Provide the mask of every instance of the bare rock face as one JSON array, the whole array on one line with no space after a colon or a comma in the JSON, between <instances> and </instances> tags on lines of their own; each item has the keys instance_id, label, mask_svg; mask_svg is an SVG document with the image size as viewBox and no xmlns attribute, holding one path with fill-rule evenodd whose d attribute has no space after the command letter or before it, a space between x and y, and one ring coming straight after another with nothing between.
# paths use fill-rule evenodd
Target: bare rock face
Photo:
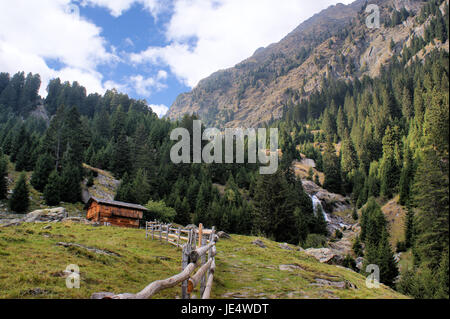
<instances>
[{"instance_id":1,"label":"bare rock face","mask_svg":"<svg viewBox=\"0 0 450 319\"><path fill-rule=\"evenodd\" d=\"M332 212L343 211L351 209L351 205L349 200L350 199L339 194L332 193L324 189L317 185L313 182L308 180L303 180L302 182L305 192L310 195L314 195L321 201L324 208L327 212Z\"/></svg>"},{"instance_id":2,"label":"bare rock face","mask_svg":"<svg viewBox=\"0 0 450 319\"><path fill-rule=\"evenodd\" d=\"M95 180L93 185L88 188L86 184L87 180L83 183L82 190L82 199L84 203L87 203L90 198L93 197L109 200L113 200L117 190L120 184L120 181L115 179L110 173L84 164L84 168L88 169L96 174Z\"/></svg>"},{"instance_id":3,"label":"bare rock face","mask_svg":"<svg viewBox=\"0 0 450 319\"><path fill-rule=\"evenodd\" d=\"M231 68L219 71L200 81L191 92L179 95L166 116L172 119L179 119L185 114L197 113L210 127L256 127L268 121L282 117L285 105L290 102L296 103L307 99L323 85L322 77L349 81L366 75L373 77L378 75L383 67L415 36L423 33L424 25L417 23L414 16L426 2L406 0L392 0L374 1L380 5L381 15L390 15L393 6L399 10L404 7L414 15L402 23L392 28L384 27L368 30L365 21L366 15L362 9L365 1L359 0L347 5L339 4L328 8L305 21L279 42L257 50L254 55ZM339 31L347 28L354 35L343 41L339 40ZM395 45L392 50L386 49L386 44L391 38ZM346 63L340 61L341 52L345 57ZM311 48L310 53L304 54L304 48Z\"/></svg>"}]
</instances>

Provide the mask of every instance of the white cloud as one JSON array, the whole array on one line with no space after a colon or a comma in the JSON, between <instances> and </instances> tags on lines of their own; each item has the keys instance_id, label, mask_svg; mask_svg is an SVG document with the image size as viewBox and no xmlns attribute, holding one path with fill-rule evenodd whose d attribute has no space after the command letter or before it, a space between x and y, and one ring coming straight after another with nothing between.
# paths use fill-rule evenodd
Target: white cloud
<instances>
[{"instance_id":1,"label":"white cloud","mask_svg":"<svg viewBox=\"0 0 450 319\"><path fill-rule=\"evenodd\" d=\"M169 108L165 105L157 105L151 104L153 105L149 105L149 106L155 114L156 113L160 118L162 117L167 113Z\"/></svg>"},{"instance_id":2,"label":"white cloud","mask_svg":"<svg viewBox=\"0 0 450 319\"><path fill-rule=\"evenodd\" d=\"M124 41L127 46L134 47L135 44L134 43L132 39L128 37L124 40Z\"/></svg>"},{"instance_id":3,"label":"white cloud","mask_svg":"<svg viewBox=\"0 0 450 319\"><path fill-rule=\"evenodd\" d=\"M162 80L163 80L167 79L168 75L168 73L164 70L160 70L159 72L158 70L157 79Z\"/></svg>"},{"instance_id":4,"label":"white cloud","mask_svg":"<svg viewBox=\"0 0 450 319\"><path fill-rule=\"evenodd\" d=\"M149 96L151 95L153 91L159 91L168 87L163 83L161 82L159 77L155 78L145 78L141 75L137 75L129 77L128 81L127 81L134 91L140 95L145 96Z\"/></svg>"},{"instance_id":5,"label":"white cloud","mask_svg":"<svg viewBox=\"0 0 450 319\"><path fill-rule=\"evenodd\" d=\"M203 78L218 70L230 67L252 55L257 48L279 41L303 21L319 11L339 2L349 3L353 0L336 1L332 0L244 0L175 0L173 16L167 26L166 37L170 45L163 47L150 47L144 51L130 55L130 59L134 64L149 63L153 64L158 63L168 65L173 73L188 86L193 87ZM192 48L188 42L193 39L197 40Z\"/></svg>"},{"instance_id":6,"label":"white cloud","mask_svg":"<svg viewBox=\"0 0 450 319\"><path fill-rule=\"evenodd\" d=\"M112 16L117 17L121 15L126 11L131 8L133 4L137 3L141 5L146 9L155 17L159 14L164 7L162 0L81 0L81 5L86 6L88 5L93 6L97 6L107 8Z\"/></svg>"},{"instance_id":7,"label":"white cloud","mask_svg":"<svg viewBox=\"0 0 450 319\"><path fill-rule=\"evenodd\" d=\"M88 92L103 92L104 88L102 84L103 77L97 70L98 65L106 63L114 63L118 61L118 57L106 49L107 43L100 35L101 29L75 14L70 13L70 0L45 0L37 1L17 0L12 4L6 1L0 1L0 70L12 73L21 70L40 74L42 79L41 94L45 96L46 83L53 77L59 77L63 80L72 81L76 80L87 88ZM62 69L58 71L49 67L46 61L49 59L57 61L63 65Z\"/></svg>"}]
</instances>

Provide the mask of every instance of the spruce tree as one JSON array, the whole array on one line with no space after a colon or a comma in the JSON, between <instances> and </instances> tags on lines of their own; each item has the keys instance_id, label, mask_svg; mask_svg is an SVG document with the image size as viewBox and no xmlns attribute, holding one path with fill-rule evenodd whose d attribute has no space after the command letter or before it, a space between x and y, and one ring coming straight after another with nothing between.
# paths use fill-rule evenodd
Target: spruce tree
<instances>
[{"instance_id":1,"label":"spruce tree","mask_svg":"<svg viewBox=\"0 0 450 319\"><path fill-rule=\"evenodd\" d=\"M44 189L44 198L46 202L47 205L51 206L55 206L59 204L61 200L61 179L57 171L53 170L49 176L47 184Z\"/></svg>"},{"instance_id":2,"label":"spruce tree","mask_svg":"<svg viewBox=\"0 0 450 319\"><path fill-rule=\"evenodd\" d=\"M111 160L112 170L116 177L121 178L125 172L130 172L131 170L130 155L130 151L126 136L125 131L121 131L123 132L118 136L118 139L113 148L113 156Z\"/></svg>"},{"instance_id":3,"label":"spruce tree","mask_svg":"<svg viewBox=\"0 0 450 319\"><path fill-rule=\"evenodd\" d=\"M185 198L181 201L182 200L178 197L176 200L175 205L175 209L177 213L174 220L175 223L186 226L186 225L190 224L191 220L190 219L190 208L187 199Z\"/></svg>"},{"instance_id":4,"label":"spruce tree","mask_svg":"<svg viewBox=\"0 0 450 319\"><path fill-rule=\"evenodd\" d=\"M449 299L449 253L448 249L447 249L442 256L441 262L439 268L437 276L438 289L435 297L441 299Z\"/></svg>"},{"instance_id":5,"label":"spruce tree","mask_svg":"<svg viewBox=\"0 0 450 319\"><path fill-rule=\"evenodd\" d=\"M399 274L396 261L395 262L394 256L390 244L388 240L388 234L386 229L384 229L381 238L379 245L378 251L378 255L376 264L378 264L380 271L380 281L385 284L389 286L393 287L395 280Z\"/></svg>"},{"instance_id":6,"label":"spruce tree","mask_svg":"<svg viewBox=\"0 0 450 319\"><path fill-rule=\"evenodd\" d=\"M21 171L31 171L32 167L31 166L31 160L30 155L31 157L30 151L30 147L27 143L20 148L20 149L17 155L16 160L15 170L20 172Z\"/></svg>"},{"instance_id":7,"label":"spruce tree","mask_svg":"<svg viewBox=\"0 0 450 319\"><path fill-rule=\"evenodd\" d=\"M150 197L150 186L147 179L147 174L144 170L140 169L139 169L134 180L132 185L133 189L134 197L136 203L143 205L147 203L149 201Z\"/></svg>"},{"instance_id":8,"label":"spruce tree","mask_svg":"<svg viewBox=\"0 0 450 319\"><path fill-rule=\"evenodd\" d=\"M414 240L414 214L413 210L409 207L407 211L406 217L405 228L405 242L406 248L409 248L413 246Z\"/></svg>"},{"instance_id":9,"label":"spruce tree","mask_svg":"<svg viewBox=\"0 0 450 319\"><path fill-rule=\"evenodd\" d=\"M405 205L409 201L410 195L410 191L414 173L412 154L409 148L407 148L404 158L404 162L400 177L399 186L399 191L400 195L399 202L401 205Z\"/></svg>"},{"instance_id":10,"label":"spruce tree","mask_svg":"<svg viewBox=\"0 0 450 319\"><path fill-rule=\"evenodd\" d=\"M71 165L66 165L63 169L61 173L61 193L60 191L61 201L70 203L74 203L78 202L81 198L81 187L79 174L80 174L78 167Z\"/></svg>"},{"instance_id":11,"label":"spruce tree","mask_svg":"<svg viewBox=\"0 0 450 319\"><path fill-rule=\"evenodd\" d=\"M14 188L13 193L10 199L9 204L10 209L15 212L20 213L24 213L28 210L29 206L29 191L26 179L26 174L22 172Z\"/></svg>"},{"instance_id":12,"label":"spruce tree","mask_svg":"<svg viewBox=\"0 0 450 319\"><path fill-rule=\"evenodd\" d=\"M43 192L46 185L48 181L49 176L54 169L54 163L53 159L49 154L45 153L45 154L40 155L36 163L30 183L37 191Z\"/></svg>"},{"instance_id":13,"label":"spruce tree","mask_svg":"<svg viewBox=\"0 0 450 319\"><path fill-rule=\"evenodd\" d=\"M0 200L3 200L7 198L8 192L8 185L7 178L8 172L7 168L8 162L5 156L3 155L1 151L0 152Z\"/></svg>"},{"instance_id":14,"label":"spruce tree","mask_svg":"<svg viewBox=\"0 0 450 319\"><path fill-rule=\"evenodd\" d=\"M359 217L358 215L358 211L356 207L356 205L353 209L352 213L352 217L354 221L357 221Z\"/></svg>"},{"instance_id":15,"label":"spruce tree","mask_svg":"<svg viewBox=\"0 0 450 319\"><path fill-rule=\"evenodd\" d=\"M133 180L129 177L128 173L125 173L117 190L117 192L115 198L116 201L119 201L131 203L138 203L135 195L133 185L132 186Z\"/></svg>"},{"instance_id":16,"label":"spruce tree","mask_svg":"<svg viewBox=\"0 0 450 319\"><path fill-rule=\"evenodd\" d=\"M323 187L331 192L337 193L341 193L342 189L341 172L339 160L338 156L336 155L336 151L334 146L330 140L326 143L325 152L323 158L323 164L325 179Z\"/></svg>"}]
</instances>

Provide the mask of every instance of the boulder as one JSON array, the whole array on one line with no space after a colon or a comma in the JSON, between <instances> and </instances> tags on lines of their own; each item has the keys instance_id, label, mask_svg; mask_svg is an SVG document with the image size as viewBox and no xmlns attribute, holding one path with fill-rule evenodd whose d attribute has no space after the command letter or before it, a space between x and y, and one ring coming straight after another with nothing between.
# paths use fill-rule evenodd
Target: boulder
<instances>
[{"instance_id":1,"label":"boulder","mask_svg":"<svg viewBox=\"0 0 450 319\"><path fill-rule=\"evenodd\" d=\"M0 223L0 227L4 227L17 226L21 225L23 222L23 220L21 219L10 219L12 220L8 220L1 224Z\"/></svg>"},{"instance_id":2,"label":"boulder","mask_svg":"<svg viewBox=\"0 0 450 319\"><path fill-rule=\"evenodd\" d=\"M342 281L332 281L320 278L315 278L315 283L309 284L313 286L327 287L331 287L341 289L356 289L356 286L352 283L346 280Z\"/></svg>"},{"instance_id":3,"label":"boulder","mask_svg":"<svg viewBox=\"0 0 450 319\"><path fill-rule=\"evenodd\" d=\"M262 248L267 248L263 241L259 239L257 239L251 243Z\"/></svg>"},{"instance_id":4,"label":"boulder","mask_svg":"<svg viewBox=\"0 0 450 319\"><path fill-rule=\"evenodd\" d=\"M313 257L319 261L321 263L332 264L337 265L341 265L343 261L344 257L334 250L329 248L309 248L311 249L306 249L304 252L308 255Z\"/></svg>"},{"instance_id":5,"label":"boulder","mask_svg":"<svg viewBox=\"0 0 450 319\"><path fill-rule=\"evenodd\" d=\"M60 221L66 217L67 217L67 213L64 207L58 207L58 208L48 209L37 210L27 214L23 219L24 222L31 223L41 221L52 221L56 220Z\"/></svg>"},{"instance_id":6,"label":"boulder","mask_svg":"<svg viewBox=\"0 0 450 319\"><path fill-rule=\"evenodd\" d=\"M355 261L356 263L356 268L360 270L363 268L363 261L364 261L363 257L358 257L358 259L357 257Z\"/></svg>"},{"instance_id":7,"label":"boulder","mask_svg":"<svg viewBox=\"0 0 450 319\"><path fill-rule=\"evenodd\" d=\"M299 270L303 270L299 265L295 264L289 264L287 265L280 265L279 268L281 271L290 271Z\"/></svg>"},{"instance_id":8,"label":"boulder","mask_svg":"<svg viewBox=\"0 0 450 319\"><path fill-rule=\"evenodd\" d=\"M295 250L286 243L282 243L284 244L279 244L279 246L281 249L293 251L293 250Z\"/></svg>"},{"instance_id":9,"label":"boulder","mask_svg":"<svg viewBox=\"0 0 450 319\"><path fill-rule=\"evenodd\" d=\"M219 231L217 234L217 236L221 239L230 239L231 237L230 235L223 231Z\"/></svg>"}]
</instances>

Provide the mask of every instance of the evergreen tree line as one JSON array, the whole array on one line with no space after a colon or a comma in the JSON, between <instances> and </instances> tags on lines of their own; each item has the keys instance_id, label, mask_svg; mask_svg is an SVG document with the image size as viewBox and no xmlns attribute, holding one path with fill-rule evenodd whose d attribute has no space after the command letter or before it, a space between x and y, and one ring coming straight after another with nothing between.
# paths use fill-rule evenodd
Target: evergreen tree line
<instances>
[{"instance_id":1,"label":"evergreen tree line","mask_svg":"<svg viewBox=\"0 0 450 319\"><path fill-rule=\"evenodd\" d=\"M261 177L258 172L259 164L173 164L170 159L170 150L175 143L169 139L171 130L177 127L186 127L192 134L192 123L196 116L188 116L176 122L161 120L139 101L132 100L112 90L99 97L93 108L90 101L94 97L85 95L85 89L76 84L62 83L56 78L48 86L49 94L45 101L45 107L52 116L49 123L31 116L24 119L11 113L7 116L3 114L0 124L0 143L17 171L33 171L29 184L42 193L47 205L58 205L61 201L74 203L81 200L81 183L89 177L82 167L82 163L110 171L121 181L116 196L118 200L156 207L154 215L185 225L191 223L202 223L206 226L214 226L227 232L245 234L263 234L277 240L298 244L304 242L310 233L326 234L326 226L322 216L315 218L310 199L304 192L301 184L287 168L293 159L300 159L296 147L297 143L312 139L312 134L306 135L305 129L299 127L297 137L291 137L285 127L280 142L284 155L282 165L285 169L275 176ZM270 198L277 198L286 202L281 206ZM167 206L160 215L160 202ZM271 204L254 204L266 200L271 200ZM270 211L267 207L277 207L276 211Z\"/></svg>"},{"instance_id":2,"label":"evergreen tree line","mask_svg":"<svg viewBox=\"0 0 450 319\"><path fill-rule=\"evenodd\" d=\"M402 292L418 298L448 298L448 269L449 186L448 182L449 108L449 57L447 52L435 50L421 61L413 56L428 44L437 40L448 41L448 5L444 5L443 14L439 7L443 1L428 1L419 18L425 17L431 21L426 30L424 37L416 37L383 68L379 77L372 79L367 77L347 83L325 79L321 92L312 95L310 100L305 100L286 109L283 121L307 127L311 133L315 130L313 140L305 142L301 147L303 153L308 152L312 158L321 159L322 170L325 174L324 187L331 191L349 195L357 208L363 207L363 232L367 232L354 245L358 255L364 255L366 263L381 264L381 280L390 285L395 285ZM397 195L401 198L399 203L407 208L405 236L406 240L398 245L400 251L412 249L414 266L400 276L400 280L395 281L396 271L384 221L374 198L383 202ZM372 239L370 233L376 234Z\"/></svg>"}]
</instances>

